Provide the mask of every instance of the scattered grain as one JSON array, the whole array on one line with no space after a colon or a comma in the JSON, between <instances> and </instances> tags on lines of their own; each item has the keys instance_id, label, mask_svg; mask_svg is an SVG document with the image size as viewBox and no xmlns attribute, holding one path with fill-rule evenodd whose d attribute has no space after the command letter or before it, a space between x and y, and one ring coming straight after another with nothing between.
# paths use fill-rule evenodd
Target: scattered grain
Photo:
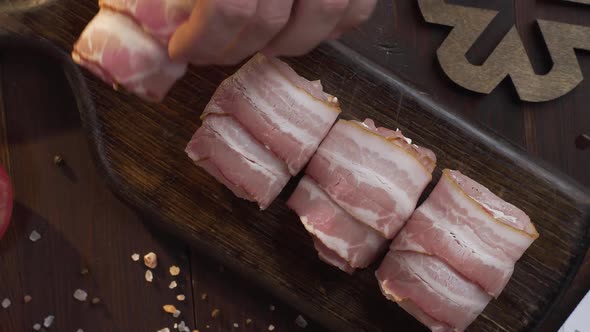
<instances>
[{"instance_id":1,"label":"scattered grain","mask_svg":"<svg viewBox=\"0 0 590 332\"><path fill-rule=\"evenodd\" d=\"M300 327L301 328L306 328L308 324L304 317L303 318L300 314L296 319L295 321L296 325Z\"/></svg>"},{"instance_id":2,"label":"scattered grain","mask_svg":"<svg viewBox=\"0 0 590 332\"><path fill-rule=\"evenodd\" d=\"M24 298L24 303L28 303L31 302L32 298L30 295L25 295Z\"/></svg>"},{"instance_id":3,"label":"scattered grain","mask_svg":"<svg viewBox=\"0 0 590 332\"><path fill-rule=\"evenodd\" d=\"M81 275L88 275L89 273L89 269L87 268L82 268L80 272Z\"/></svg>"},{"instance_id":4,"label":"scattered grain","mask_svg":"<svg viewBox=\"0 0 590 332\"><path fill-rule=\"evenodd\" d=\"M38 331L41 329L41 324L37 323L33 325L33 330Z\"/></svg>"},{"instance_id":5,"label":"scattered grain","mask_svg":"<svg viewBox=\"0 0 590 332\"><path fill-rule=\"evenodd\" d=\"M151 283L153 280L153 275L151 271L152 270L146 270L145 275L145 279L146 281Z\"/></svg>"},{"instance_id":6,"label":"scattered grain","mask_svg":"<svg viewBox=\"0 0 590 332\"><path fill-rule=\"evenodd\" d=\"M186 297L184 296L186 295L180 294L176 296L177 300L180 301L184 301Z\"/></svg>"},{"instance_id":7,"label":"scattered grain","mask_svg":"<svg viewBox=\"0 0 590 332\"><path fill-rule=\"evenodd\" d=\"M86 300L88 295L87 292L81 289L76 289L73 295L73 296L75 299L81 302L87 301Z\"/></svg>"},{"instance_id":8,"label":"scattered grain","mask_svg":"<svg viewBox=\"0 0 590 332\"><path fill-rule=\"evenodd\" d=\"M54 164L57 165L62 165L64 161L62 156L60 155L55 155L53 159Z\"/></svg>"},{"instance_id":9,"label":"scattered grain","mask_svg":"<svg viewBox=\"0 0 590 332\"><path fill-rule=\"evenodd\" d=\"M215 308L211 313L211 317L214 318L218 317L220 313L220 309Z\"/></svg>"},{"instance_id":10,"label":"scattered grain","mask_svg":"<svg viewBox=\"0 0 590 332\"><path fill-rule=\"evenodd\" d=\"M156 332L170 332L170 329L166 327L166 328L161 329Z\"/></svg>"},{"instance_id":11,"label":"scattered grain","mask_svg":"<svg viewBox=\"0 0 590 332\"><path fill-rule=\"evenodd\" d=\"M1 303L2 308L5 309L6 309L11 306L11 300L7 298L5 298Z\"/></svg>"},{"instance_id":12,"label":"scattered grain","mask_svg":"<svg viewBox=\"0 0 590 332\"><path fill-rule=\"evenodd\" d=\"M275 311L275 306L274 305L270 305L269 308L270 311Z\"/></svg>"},{"instance_id":13,"label":"scattered grain","mask_svg":"<svg viewBox=\"0 0 590 332\"><path fill-rule=\"evenodd\" d=\"M207 293L203 293L201 296L201 300L203 300L203 301L207 300L208 296Z\"/></svg>"},{"instance_id":14,"label":"scattered grain","mask_svg":"<svg viewBox=\"0 0 590 332\"><path fill-rule=\"evenodd\" d=\"M271 324L268 326L268 331L273 331L275 328L275 326Z\"/></svg>"},{"instance_id":15,"label":"scattered grain","mask_svg":"<svg viewBox=\"0 0 590 332\"><path fill-rule=\"evenodd\" d=\"M180 310L176 310L173 314L174 319L175 318L177 318L181 315L181 311Z\"/></svg>"},{"instance_id":16,"label":"scattered grain","mask_svg":"<svg viewBox=\"0 0 590 332\"><path fill-rule=\"evenodd\" d=\"M172 281L169 285L169 289L173 289L177 287L177 283L176 281Z\"/></svg>"},{"instance_id":17,"label":"scattered grain","mask_svg":"<svg viewBox=\"0 0 590 332\"><path fill-rule=\"evenodd\" d=\"M190 330L186 325L184 321L182 321L178 324L178 328L179 332L190 332Z\"/></svg>"},{"instance_id":18,"label":"scattered grain","mask_svg":"<svg viewBox=\"0 0 590 332\"><path fill-rule=\"evenodd\" d=\"M94 297L91 301L91 303L95 305L100 303L101 301L101 299L97 297Z\"/></svg>"},{"instance_id":19,"label":"scattered grain","mask_svg":"<svg viewBox=\"0 0 590 332\"><path fill-rule=\"evenodd\" d=\"M131 255L131 259L136 262L139 261L140 257L141 256L137 253L135 253Z\"/></svg>"},{"instance_id":20,"label":"scattered grain","mask_svg":"<svg viewBox=\"0 0 590 332\"><path fill-rule=\"evenodd\" d=\"M163 309L165 312L173 314L174 313L177 311L176 307L173 305L171 305L167 304L169 305L165 305L164 304Z\"/></svg>"},{"instance_id":21,"label":"scattered grain","mask_svg":"<svg viewBox=\"0 0 590 332\"><path fill-rule=\"evenodd\" d=\"M80 328L75 332L84 332L84 330Z\"/></svg>"},{"instance_id":22,"label":"scattered grain","mask_svg":"<svg viewBox=\"0 0 590 332\"><path fill-rule=\"evenodd\" d=\"M148 268L152 269L156 268L158 263L157 256L155 253L151 252L144 256L144 263Z\"/></svg>"},{"instance_id":23,"label":"scattered grain","mask_svg":"<svg viewBox=\"0 0 590 332\"><path fill-rule=\"evenodd\" d=\"M235 328L239 328L239 324L237 323L233 323L233 327Z\"/></svg>"},{"instance_id":24,"label":"scattered grain","mask_svg":"<svg viewBox=\"0 0 590 332\"><path fill-rule=\"evenodd\" d=\"M43 325L45 328L49 328L53 324L55 317L56 316L50 315L44 319Z\"/></svg>"},{"instance_id":25,"label":"scattered grain","mask_svg":"<svg viewBox=\"0 0 590 332\"><path fill-rule=\"evenodd\" d=\"M248 318L246 320L246 325L248 325L252 324L253 320L252 322L252 319Z\"/></svg>"},{"instance_id":26,"label":"scattered grain","mask_svg":"<svg viewBox=\"0 0 590 332\"><path fill-rule=\"evenodd\" d=\"M169 269L169 271L170 275L174 276L178 276L180 273L180 268L177 266L171 266Z\"/></svg>"},{"instance_id":27,"label":"scattered grain","mask_svg":"<svg viewBox=\"0 0 590 332\"><path fill-rule=\"evenodd\" d=\"M29 240L33 242L36 242L41 239L42 235L35 230L34 230L30 233L29 238Z\"/></svg>"}]
</instances>

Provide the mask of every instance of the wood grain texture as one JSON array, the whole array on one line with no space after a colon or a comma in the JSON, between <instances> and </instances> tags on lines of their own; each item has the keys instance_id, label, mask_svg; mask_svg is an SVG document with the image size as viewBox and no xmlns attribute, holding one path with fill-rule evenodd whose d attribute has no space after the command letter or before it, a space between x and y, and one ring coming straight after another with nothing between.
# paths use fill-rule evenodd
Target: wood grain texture
<instances>
[{"instance_id":1,"label":"wood grain texture","mask_svg":"<svg viewBox=\"0 0 590 332\"><path fill-rule=\"evenodd\" d=\"M421 329L416 322L380 295L371 272L365 271L351 278L333 270L318 261L307 236L293 215L279 202L263 215L251 205L237 199L188 161L182 150L197 126L199 114L219 82L236 68L209 68L198 72L193 70L176 87L163 105L147 104L132 96L113 93L108 87L87 75L96 106L96 114L89 106L81 109L84 119L90 126L100 165L107 173L107 178L119 195L145 212L160 217L162 227L166 228L227 263L232 268L249 276L316 318L339 330L358 329L375 331L403 327L409 331ZM567 179L547 173L497 137L492 137L459 120L413 88L401 84L390 73L395 70L404 74L422 69L403 69L404 62L382 65L390 60L392 49L381 40L374 44L373 38L384 37L378 33L354 48L372 59L372 63L338 46L327 46L306 57L291 61L295 68L309 78L322 77L328 90L341 98L349 118L373 117L379 124L401 128L419 143L434 148L441 160L441 167L459 168L529 213L542 235L519 264L513 279L500 299L489 306L484 314L472 327L472 331L528 330L538 325L575 269L586 249L587 228L579 205L589 204L587 194ZM51 12L32 13L15 19L59 46L68 49L85 23L93 13L93 6L84 1L78 2L63 1L53 6ZM488 101L489 106L511 104L510 94L505 100ZM392 25L387 17L379 23L377 31L383 31ZM351 45L366 31L352 34L346 42ZM523 119L506 127L522 128ZM280 197L283 202L293 185ZM477 117L486 120L486 110ZM58 24L48 25L52 19L58 19ZM406 6L409 2L397 2L400 7ZM414 15L416 7L408 7Z\"/></svg>"},{"instance_id":2,"label":"wood grain texture","mask_svg":"<svg viewBox=\"0 0 590 332\"><path fill-rule=\"evenodd\" d=\"M0 242L0 301L8 297L13 303L8 310L0 309L0 332L29 331L47 315L56 315L54 331L74 331L83 327L85 331L118 332L157 331L183 319L191 328L195 327L203 331L262 331L272 324L280 331L298 330L294 321L300 313L227 270L223 272L220 264L191 249L183 243L153 228L129 207L119 201L108 189L89 152L87 138L80 121L77 105L60 63L46 50L15 44L8 46L5 38L0 39L0 164L11 172L17 194L15 212L9 232ZM155 282L150 285L144 281L145 266L131 261L130 255L135 252L143 254L153 250L159 255L160 267L155 270ZM163 304L173 304L184 313L177 321L161 310ZM79 287L89 292L89 302L81 303L74 300L73 293ZM181 275L176 278L168 277L168 267L173 264L181 267ZM28 237L33 228L41 233L42 239L35 243L29 242ZM326 331L308 318L307 331ZM59 153L65 162L57 167L52 160ZM171 291L167 285L174 279L180 285ZM221 310L220 316L214 319L210 316L213 309ZM174 298L178 294L184 294L187 298L181 303ZM102 299L98 306L88 303L95 297ZM33 298L29 304L23 303L23 297L28 294ZM84 277L79 271L87 267L90 273ZM246 325L247 317L253 321Z\"/></svg>"},{"instance_id":3,"label":"wood grain texture","mask_svg":"<svg viewBox=\"0 0 590 332\"><path fill-rule=\"evenodd\" d=\"M0 62L2 68L0 88L2 92L0 116L6 119L0 130L5 139L0 138L0 164L8 166L15 190L15 205L11 227L0 243L0 298L11 298L13 305L7 310L0 310L0 331L28 331L48 315L56 316L52 331L76 331L79 327L89 331L149 331L172 325L173 319L162 312L161 304L174 301L175 293L167 289L169 278L164 267L173 264L179 265L185 273L179 279L179 290L183 289L188 297L185 305L177 305L183 312L183 319L194 324L188 254L184 245L162 236L157 236L144 227L141 219L110 192L99 175L89 152L86 134L82 128L74 98L59 63L47 58L44 54L8 48L2 43ZM144 280L145 269L142 264L132 262L130 256L132 252L145 253L152 250L159 254L161 267L155 271L156 281L149 286ZM87 290L89 300L81 304L72 297L77 288ZM37 230L43 237L33 244L28 238L32 230ZM55 165L52 160L57 153L66 161L62 166ZM93 297L101 298L101 303L95 306L90 303ZM22 299L27 293L33 300L26 305ZM89 269L88 275L81 275L81 269Z\"/></svg>"}]
</instances>

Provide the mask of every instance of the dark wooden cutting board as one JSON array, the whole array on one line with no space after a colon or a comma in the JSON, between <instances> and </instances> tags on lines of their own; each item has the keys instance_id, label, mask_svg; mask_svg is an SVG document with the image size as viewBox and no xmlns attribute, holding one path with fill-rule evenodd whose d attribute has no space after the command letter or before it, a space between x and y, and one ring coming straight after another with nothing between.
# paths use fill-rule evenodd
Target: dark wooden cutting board
<instances>
[{"instance_id":1,"label":"dark wooden cutting board","mask_svg":"<svg viewBox=\"0 0 590 332\"><path fill-rule=\"evenodd\" d=\"M36 50L60 58L76 96L96 160L111 188L124 200L141 212L154 218L162 229L171 232L227 264L234 271L254 280L303 312L337 331L424 331L419 323L381 295L374 277L374 266L350 277L319 261L308 235L295 216L284 204L296 183L296 178L266 212L260 212L255 205L238 199L203 171L192 164L183 150L200 123L199 116L218 84L237 69L212 67L193 69L177 84L163 104L146 103L131 95L116 92L87 73L82 74L69 59L68 52L85 25L98 10L94 0L60 0L32 12L0 17L1 26L9 33L2 36L3 42L35 46ZM310 79L321 78L327 91L339 97L344 110L343 117L350 119L373 118L379 125L401 129L418 143L434 150L440 160L433 184L439 177L441 168L459 169L528 213L541 235L518 263L512 280L498 300L492 302L468 331L530 331L539 327L573 277L587 249L590 236L590 221L585 214L590 206L590 194L567 178L542 166L499 138L469 124L428 99L423 93L397 79L394 68L381 68L347 47L334 43L323 46L309 55L298 59L287 59L299 73Z\"/></svg>"}]
</instances>

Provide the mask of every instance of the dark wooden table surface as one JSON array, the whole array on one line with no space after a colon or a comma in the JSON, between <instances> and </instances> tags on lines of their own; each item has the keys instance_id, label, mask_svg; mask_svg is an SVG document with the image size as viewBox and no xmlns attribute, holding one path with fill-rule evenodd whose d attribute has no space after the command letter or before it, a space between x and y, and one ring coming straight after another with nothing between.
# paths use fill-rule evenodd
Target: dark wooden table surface
<instances>
[{"instance_id":1,"label":"dark wooden table surface","mask_svg":"<svg viewBox=\"0 0 590 332\"><path fill-rule=\"evenodd\" d=\"M13 222L5 238L0 241L0 301L7 296L13 301L11 307L0 311L0 332L27 331L48 315L55 315L54 331L153 331L168 327L181 320L201 331L266 331L271 323L277 331L299 331L294 322L299 313L207 258L207 253L199 252L149 226L142 216L120 202L108 189L95 168L77 112L77 108L61 69L51 60L16 49L2 49L0 53L0 164L5 165L14 181L16 200ZM568 96L550 103L530 104L517 102L511 82L505 81L492 95L484 96L466 92L446 79L432 56L448 30L426 24L420 19L413 1L381 2L376 15L390 16L391 25L374 27L371 23L345 37L346 44L371 48L372 60L380 64L396 63L396 73L467 119L498 133L509 141L586 186L590 186L590 150L577 149L574 142L581 134L590 133L590 82L586 81ZM551 66L533 19L540 17L590 25L590 6L559 4L555 1L528 0L498 1L453 1L502 10L500 15L468 55L474 63L483 61L510 26L516 21L536 69L541 73ZM555 331L590 287L590 260L588 258L570 289L547 322L544 331ZM130 259L132 253L144 254L150 251L157 253L160 259L152 284L144 280L145 266ZM162 311L163 304L174 304L182 313L178 320ZM89 292L89 300L80 304L72 294L79 288ZM590 54L579 53L585 75L590 75ZM167 272L170 265L179 265L182 274L173 278ZM35 243L28 240L29 233L36 229L43 237ZM55 155L63 156L64 164L58 167L53 161ZM311 321L306 331L324 331ZM174 278L179 286L172 290L167 287ZM178 293L187 296L183 303L175 299ZM24 304L24 295L32 295L32 302ZM219 308L220 314L213 319L210 312ZM93 297L101 298L99 304L90 303Z\"/></svg>"}]
</instances>

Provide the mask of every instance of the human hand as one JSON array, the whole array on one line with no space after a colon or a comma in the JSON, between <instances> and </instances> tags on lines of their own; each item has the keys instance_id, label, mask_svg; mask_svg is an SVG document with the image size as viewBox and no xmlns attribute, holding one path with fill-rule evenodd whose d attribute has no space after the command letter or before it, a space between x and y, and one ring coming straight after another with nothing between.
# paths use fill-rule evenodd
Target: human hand
<instances>
[{"instance_id":1,"label":"human hand","mask_svg":"<svg viewBox=\"0 0 590 332\"><path fill-rule=\"evenodd\" d=\"M170 41L169 52L172 60L187 61L196 65L216 64L221 65L236 64L260 50L270 56L296 56L305 54L327 39L335 39L347 30L360 24L369 18L378 0L198 0L188 21L179 27Z\"/></svg>"}]
</instances>

